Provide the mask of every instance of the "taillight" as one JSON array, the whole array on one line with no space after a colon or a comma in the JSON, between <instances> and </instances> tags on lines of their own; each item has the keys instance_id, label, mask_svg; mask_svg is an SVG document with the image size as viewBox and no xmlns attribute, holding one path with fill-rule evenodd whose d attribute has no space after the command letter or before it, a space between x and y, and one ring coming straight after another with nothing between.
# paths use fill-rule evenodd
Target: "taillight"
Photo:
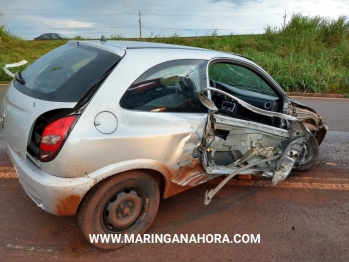
<instances>
[{"instance_id":1,"label":"taillight","mask_svg":"<svg viewBox=\"0 0 349 262\"><path fill-rule=\"evenodd\" d=\"M55 121L51 123L45 128L41 137L40 148L40 161L45 162L50 161L56 156L63 145L71 129L76 122L79 116L77 115L73 115L64 117Z\"/></svg>"}]
</instances>

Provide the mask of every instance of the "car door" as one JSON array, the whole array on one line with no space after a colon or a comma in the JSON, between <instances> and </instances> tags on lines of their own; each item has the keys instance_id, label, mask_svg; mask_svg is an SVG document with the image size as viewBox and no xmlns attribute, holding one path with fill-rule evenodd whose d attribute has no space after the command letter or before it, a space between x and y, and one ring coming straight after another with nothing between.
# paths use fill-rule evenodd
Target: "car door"
<instances>
[{"instance_id":1,"label":"car door","mask_svg":"<svg viewBox=\"0 0 349 262\"><path fill-rule=\"evenodd\" d=\"M236 60L213 59L208 66L208 79L210 79L209 86L216 88L229 93L254 106L261 109L272 112L284 112L288 105L289 101L288 97L276 83L264 70L252 63ZM226 100L225 98L218 93L213 98L213 100L221 111L239 118L242 119L253 121L273 126L280 126L281 123L277 119L254 113L238 105Z\"/></svg>"},{"instance_id":2,"label":"car door","mask_svg":"<svg viewBox=\"0 0 349 262\"><path fill-rule=\"evenodd\" d=\"M274 185L286 178L294 165L295 161L301 154L303 148L302 144L308 136L309 132L302 123L292 116L283 113L287 107L288 98L271 78L259 68L251 63L235 60L214 59L208 64L207 77L210 87L200 93L200 100L212 111L209 115L201 149L202 163L207 173L213 177L226 174L262 174L273 177Z\"/></svg>"},{"instance_id":3,"label":"car door","mask_svg":"<svg viewBox=\"0 0 349 262\"><path fill-rule=\"evenodd\" d=\"M208 110L199 100L198 93L206 87L206 70L207 60L193 59L179 59L161 63L147 70L135 80L123 95L120 101L120 106L124 109L122 117L128 121L128 129L141 130L142 134L135 132L136 150L132 152L133 148L129 146L128 151L124 153L125 158L119 161L127 161L129 156L140 159L144 158L153 159L166 165L172 173L171 181L180 185L194 185L199 182L199 176L205 174L196 150L201 144L207 117ZM129 143L128 137L124 143Z\"/></svg>"},{"instance_id":4,"label":"car door","mask_svg":"<svg viewBox=\"0 0 349 262\"><path fill-rule=\"evenodd\" d=\"M40 39L45 40L49 40L50 38L50 34L43 34L40 38Z\"/></svg>"},{"instance_id":5,"label":"car door","mask_svg":"<svg viewBox=\"0 0 349 262\"><path fill-rule=\"evenodd\" d=\"M51 34L50 35L50 39L55 40L59 39L59 36L57 34L53 33Z\"/></svg>"}]
</instances>

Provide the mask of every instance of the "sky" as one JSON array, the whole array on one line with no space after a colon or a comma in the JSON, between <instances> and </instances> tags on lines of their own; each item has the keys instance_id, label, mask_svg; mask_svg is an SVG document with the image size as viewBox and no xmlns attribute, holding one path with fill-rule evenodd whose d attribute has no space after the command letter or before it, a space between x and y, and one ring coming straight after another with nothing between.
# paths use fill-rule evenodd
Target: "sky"
<instances>
[{"instance_id":1,"label":"sky","mask_svg":"<svg viewBox=\"0 0 349 262\"><path fill-rule=\"evenodd\" d=\"M80 36L87 38L98 38L102 36L140 37L139 18L139 10L141 14L141 27L142 37L169 36L176 34L180 36L200 36L215 33L219 35L259 34L263 32L267 25L281 27L285 19L286 25L294 13L298 13L307 16L321 16L336 19L341 15L349 15L349 0L218 0L127 0L121 1L113 0L0 0L0 10L2 17L0 24L4 24L7 30L25 39L32 39L44 33L60 33L68 37Z\"/></svg>"}]
</instances>

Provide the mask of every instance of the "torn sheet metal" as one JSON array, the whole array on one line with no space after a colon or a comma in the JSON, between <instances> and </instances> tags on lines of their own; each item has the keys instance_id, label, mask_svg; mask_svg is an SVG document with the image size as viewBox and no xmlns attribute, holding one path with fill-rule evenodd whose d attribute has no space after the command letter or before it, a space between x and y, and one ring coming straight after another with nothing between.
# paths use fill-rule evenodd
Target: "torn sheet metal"
<instances>
[{"instance_id":1,"label":"torn sheet metal","mask_svg":"<svg viewBox=\"0 0 349 262\"><path fill-rule=\"evenodd\" d=\"M317 112L313 109L307 106L293 100L291 100L292 104L289 108L289 112L299 120L303 122L303 123L313 134L316 138L318 142L319 146L321 144L328 130L327 126L320 115L316 113Z\"/></svg>"},{"instance_id":2,"label":"torn sheet metal","mask_svg":"<svg viewBox=\"0 0 349 262\"><path fill-rule=\"evenodd\" d=\"M196 158L190 164L183 168L173 177L172 182L182 186L194 186L207 182L210 178L211 175L207 174L202 165L200 159Z\"/></svg>"},{"instance_id":3,"label":"torn sheet metal","mask_svg":"<svg viewBox=\"0 0 349 262\"><path fill-rule=\"evenodd\" d=\"M277 170L274 171L274 173L272 181L273 185L277 185L281 181L285 180L290 173L294 165L296 160L299 156L303 147L301 146L305 141L308 137L303 137L296 139L289 144L285 150L283 154L277 164Z\"/></svg>"},{"instance_id":4,"label":"torn sheet metal","mask_svg":"<svg viewBox=\"0 0 349 262\"><path fill-rule=\"evenodd\" d=\"M18 67L23 65L27 63L27 61L25 60L23 60L17 63L7 64L5 64L5 66L3 68L6 73L7 74L12 77L13 77L16 75L7 69L9 68Z\"/></svg>"},{"instance_id":5,"label":"torn sheet metal","mask_svg":"<svg viewBox=\"0 0 349 262\"><path fill-rule=\"evenodd\" d=\"M265 176L272 177L272 182L275 185L287 178L295 164L297 158L299 158L304 148L304 143L311 133L307 127L298 119L294 116L284 114L277 112L272 112L260 109L230 94L215 88L208 88L200 92L199 98L205 106L212 110L209 116L208 123L209 132L206 131L201 149L203 166L207 173L213 176L229 174L216 188L206 193L204 201L206 205L210 202L212 198L228 181L238 174L241 174L247 171L251 174L257 173ZM220 93L231 98L244 107L252 112L270 117L278 117L289 121L287 130L281 128L221 115L216 115L217 109L214 103L203 93L208 90ZM236 152L230 157L225 154L226 162L216 162L215 155L218 151L222 156L225 152ZM228 131L225 137L220 137L212 130ZM228 161L232 161L229 165Z\"/></svg>"},{"instance_id":6,"label":"torn sheet metal","mask_svg":"<svg viewBox=\"0 0 349 262\"><path fill-rule=\"evenodd\" d=\"M244 170L265 162L271 161L280 158L277 164L277 170L273 171L267 171L265 175L269 176L273 176L272 182L274 186L275 185L287 178L291 171L294 165L295 161L298 156L297 153L291 152L293 150L299 153L302 147L299 145L306 140L306 137L301 137L291 142L282 155L270 156L268 158L253 162L237 169L223 180L217 187L209 192L206 192L204 201L205 205L209 204L212 198L227 182L235 176L240 173Z\"/></svg>"},{"instance_id":7,"label":"torn sheet metal","mask_svg":"<svg viewBox=\"0 0 349 262\"><path fill-rule=\"evenodd\" d=\"M238 169L234 172L228 176L214 189L210 190L210 192L207 191L205 195L204 204L207 205L208 205L215 194L231 179L242 171L249 168L259 164L263 162L266 162L274 160L280 158L280 155L276 155L278 156L273 156L266 159L261 159L263 160L256 161Z\"/></svg>"}]
</instances>

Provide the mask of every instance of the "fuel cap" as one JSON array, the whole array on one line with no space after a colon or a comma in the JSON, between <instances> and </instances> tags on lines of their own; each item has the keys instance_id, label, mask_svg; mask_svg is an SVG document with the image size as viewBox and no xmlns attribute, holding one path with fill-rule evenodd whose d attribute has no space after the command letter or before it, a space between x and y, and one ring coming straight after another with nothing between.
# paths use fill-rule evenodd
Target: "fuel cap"
<instances>
[{"instance_id":1,"label":"fuel cap","mask_svg":"<svg viewBox=\"0 0 349 262\"><path fill-rule=\"evenodd\" d=\"M94 121L94 125L99 132L105 134L110 134L114 132L117 128L118 123L117 120L116 116L112 113L107 111L102 111L104 112L101 112L96 116Z\"/></svg>"}]
</instances>

